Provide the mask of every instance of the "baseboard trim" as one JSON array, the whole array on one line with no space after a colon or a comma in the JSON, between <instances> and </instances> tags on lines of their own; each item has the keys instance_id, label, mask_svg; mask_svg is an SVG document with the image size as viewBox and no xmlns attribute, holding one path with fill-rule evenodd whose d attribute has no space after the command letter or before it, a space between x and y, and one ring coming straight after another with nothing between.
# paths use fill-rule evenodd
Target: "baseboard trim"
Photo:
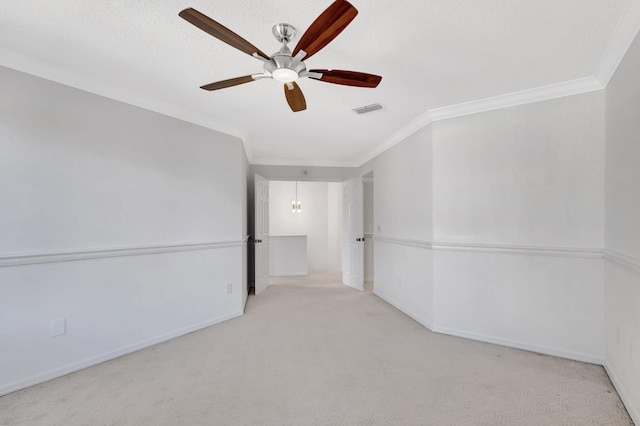
<instances>
[{"instance_id":1,"label":"baseboard trim","mask_svg":"<svg viewBox=\"0 0 640 426\"><path fill-rule=\"evenodd\" d=\"M600 356L554 348L546 346L531 344L519 341L491 336L459 330L446 327L437 326L432 330L438 333L494 344L528 351L577 361L600 365L604 365L604 359Z\"/></svg>"},{"instance_id":2,"label":"baseboard trim","mask_svg":"<svg viewBox=\"0 0 640 426\"><path fill-rule=\"evenodd\" d=\"M364 290L364 281L362 287L358 287L351 285L343 281L342 282L342 284L345 286L359 292L363 292Z\"/></svg>"},{"instance_id":3,"label":"baseboard trim","mask_svg":"<svg viewBox=\"0 0 640 426\"><path fill-rule=\"evenodd\" d=\"M148 339L99 355L39 374L20 380L5 384L0 386L0 396L5 395L20 390L87 368L137 351L184 335L243 315L243 312L238 312L195 324L181 329Z\"/></svg>"},{"instance_id":4,"label":"baseboard trim","mask_svg":"<svg viewBox=\"0 0 640 426\"><path fill-rule=\"evenodd\" d=\"M421 316L416 314L410 310L401 305L396 303L386 296L377 291L374 286L373 294L381 299L396 309L397 309L431 331L435 331L432 323Z\"/></svg>"},{"instance_id":5,"label":"baseboard trim","mask_svg":"<svg viewBox=\"0 0 640 426\"><path fill-rule=\"evenodd\" d=\"M603 357L577 352L564 350L526 343L518 341L473 333L435 325L421 316L416 314L405 307L393 301L388 297L374 289L374 294L385 302L402 312L433 332L494 344L543 354L577 361L600 365L604 365L604 361Z\"/></svg>"},{"instance_id":6,"label":"baseboard trim","mask_svg":"<svg viewBox=\"0 0 640 426\"><path fill-rule=\"evenodd\" d=\"M640 411L638 411L640 408L633 405L633 403L629 397L628 394L611 365L606 362L605 361L604 366L605 370L614 386L632 420L636 425L640 425Z\"/></svg>"},{"instance_id":7,"label":"baseboard trim","mask_svg":"<svg viewBox=\"0 0 640 426\"><path fill-rule=\"evenodd\" d=\"M435 326L429 321L413 312L382 294L376 292L374 287L373 295L374 294L401 312L408 316L435 333L444 334L496 345L505 346L512 348L549 355L592 364L603 365L605 360L601 357L578 352L569 351L521 342L514 340L506 339L458 330L452 328Z\"/></svg>"},{"instance_id":8,"label":"baseboard trim","mask_svg":"<svg viewBox=\"0 0 640 426\"><path fill-rule=\"evenodd\" d=\"M246 242L248 238L247 236L243 240L176 244L146 246L124 247L93 249L83 249L67 251L57 251L19 254L0 256L0 267L6 267L36 264L85 260L115 257L146 255L164 253L217 249L232 247L242 247Z\"/></svg>"},{"instance_id":9,"label":"baseboard trim","mask_svg":"<svg viewBox=\"0 0 640 426\"><path fill-rule=\"evenodd\" d=\"M291 272L272 273L268 274L271 276L278 277L299 276L304 276L308 275L308 271L293 271Z\"/></svg>"}]
</instances>

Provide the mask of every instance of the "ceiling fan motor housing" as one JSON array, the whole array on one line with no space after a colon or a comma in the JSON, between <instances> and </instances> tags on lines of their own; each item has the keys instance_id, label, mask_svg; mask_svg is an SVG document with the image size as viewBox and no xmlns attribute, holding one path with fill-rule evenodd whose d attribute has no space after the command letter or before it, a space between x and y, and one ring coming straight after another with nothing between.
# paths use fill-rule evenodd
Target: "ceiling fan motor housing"
<instances>
[{"instance_id":1,"label":"ceiling fan motor housing","mask_svg":"<svg viewBox=\"0 0 640 426\"><path fill-rule=\"evenodd\" d=\"M264 68L266 72L270 72L277 81L288 82L296 80L300 73L304 72L307 69L303 61L291 56L291 52L285 44L282 49L271 56L272 60L276 67L269 66L266 62Z\"/></svg>"},{"instance_id":2,"label":"ceiling fan motor housing","mask_svg":"<svg viewBox=\"0 0 640 426\"><path fill-rule=\"evenodd\" d=\"M282 45L281 49L277 52L270 56L272 64L265 62L264 67L265 73L270 73L275 80L286 83L297 80L300 74L306 70L306 66L301 60L304 55L296 57L292 57L291 52L287 45L296 35L296 29L291 25L284 23L273 25L272 31L273 35Z\"/></svg>"}]
</instances>

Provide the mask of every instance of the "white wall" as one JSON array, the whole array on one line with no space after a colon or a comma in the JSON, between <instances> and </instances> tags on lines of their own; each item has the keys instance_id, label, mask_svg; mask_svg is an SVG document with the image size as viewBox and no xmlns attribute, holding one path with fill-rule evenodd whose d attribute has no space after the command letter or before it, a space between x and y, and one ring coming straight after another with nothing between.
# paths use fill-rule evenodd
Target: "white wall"
<instances>
[{"instance_id":1,"label":"white wall","mask_svg":"<svg viewBox=\"0 0 640 426\"><path fill-rule=\"evenodd\" d=\"M428 327L433 325L434 294L431 241L432 237L432 143L431 126L427 126L364 165L361 170L363 174L374 170L374 260L375 294L386 300Z\"/></svg>"},{"instance_id":2,"label":"white wall","mask_svg":"<svg viewBox=\"0 0 640 426\"><path fill-rule=\"evenodd\" d=\"M374 279L374 242L372 237L374 233L374 218L373 211L374 205L373 201L374 195L374 182L373 181L372 174L363 180L363 217L364 221L363 226L365 236L364 251L364 280L371 283Z\"/></svg>"},{"instance_id":3,"label":"white wall","mask_svg":"<svg viewBox=\"0 0 640 426\"><path fill-rule=\"evenodd\" d=\"M240 140L217 132L8 69L0 68L0 234L0 342L0 394L24 387L243 313L242 289L246 279L243 273L246 206L246 160ZM51 320L66 318L67 334L51 338ZM227 295L227 283L233 284L233 292Z\"/></svg>"},{"instance_id":4,"label":"white wall","mask_svg":"<svg viewBox=\"0 0 640 426\"><path fill-rule=\"evenodd\" d=\"M309 273L337 272L341 270L332 270L340 264L335 258L341 256L340 246L335 243L341 239L341 230L336 227L340 217L341 204L337 203L336 188L340 188L341 184L332 184L331 189L331 197L329 197L329 183L298 181L298 198L302 204L302 211L298 213L291 212L291 204L295 197L295 181L269 181L269 188L270 197L269 204L270 235L307 235L307 256Z\"/></svg>"},{"instance_id":5,"label":"white wall","mask_svg":"<svg viewBox=\"0 0 640 426\"><path fill-rule=\"evenodd\" d=\"M435 252L436 288L436 327L443 331L524 347L573 358L597 362L603 359L603 310L602 263L599 254L603 239L604 138L604 92L595 92L446 120L433 123L433 226L435 243L443 247ZM579 249L591 249L589 253L582 253Z\"/></svg>"},{"instance_id":6,"label":"white wall","mask_svg":"<svg viewBox=\"0 0 640 426\"><path fill-rule=\"evenodd\" d=\"M329 182L327 187L328 205L327 212L328 218L327 222L328 230L327 246L328 244L327 267L327 271L334 272L338 272L342 271L342 255L343 243L342 239L343 225L343 216L342 211L343 207L343 198L342 183L336 182Z\"/></svg>"},{"instance_id":7,"label":"white wall","mask_svg":"<svg viewBox=\"0 0 640 426\"><path fill-rule=\"evenodd\" d=\"M549 253L532 251L519 253L515 250L501 253L481 250L454 250L438 249L434 253L436 292L435 331L495 343L578 360L601 363L603 359L603 327L604 315L602 301L604 297L602 282L603 270L602 260L597 256L577 258L568 252Z\"/></svg>"},{"instance_id":8,"label":"white wall","mask_svg":"<svg viewBox=\"0 0 640 426\"><path fill-rule=\"evenodd\" d=\"M603 111L604 93L600 91L583 95L569 97L435 122L433 126L434 142L434 240L441 242L453 242L564 247L602 247L603 240L604 136L604 122Z\"/></svg>"},{"instance_id":9,"label":"white wall","mask_svg":"<svg viewBox=\"0 0 640 426\"><path fill-rule=\"evenodd\" d=\"M242 275L241 290L243 313L248 299L250 272L249 262L254 259L249 254L250 249L249 236L250 235L249 220L254 220L250 212L249 191L250 168L246 154L243 148L240 160L240 167L241 175L244 179L244 184L240 184L244 189L244 193L239 194L241 202L242 218L242 229L241 234L243 238L242 269ZM253 196L252 191L250 196Z\"/></svg>"},{"instance_id":10,"label":"white wall","mask_svg":"<svg viewBox=\"0 0 640 426\"><path fill-rule=\"evenodd\" d=\"M402 141L361 168L363 174L371 170L375 172L375 292L425 325L437 331L588 361L602 362L604 354L603 266L600 251L603 240L604 143L604 93L596 92L435 122Z\"/></svg>"},{"instance_id":11,"label":"white wall","mask_svg":"<svg viewBox=\"0 0 640 426\"><path fill-rule=\"evenodd\" d=\"M609 373L636 424L640 424L640 142L640 121L637 116L640 109L640 39L636 39L606 89L606 210L605 243L606 263L605 272L606 314L606 365Z\"/></svg>"},{"instance_id":12,"label":"white wall","mask_svg":"<svg viewBox=\"0 0 640 426\"><path fill-rule=\"evenodd\" d=\"M269 238L269 272L270 276L302 276L308 274L307 245L307 235L280 235L282 236L271 235Z\"/></svg>"},{"instance_id":13,"label":"white wall","mask_svg":"<svg viewBox=\"0 0 640 426\"><path fill-rule=\"evenodd\" d=\"M400 143L376 157L361 168L363 174L373 170L375 182L374 187L374 219L375 223L374 232L377 236L385 236L420 241L430 241L433 235L432 220L432 146L431 124L413 134Z\"/></svg>"}]
</instances>

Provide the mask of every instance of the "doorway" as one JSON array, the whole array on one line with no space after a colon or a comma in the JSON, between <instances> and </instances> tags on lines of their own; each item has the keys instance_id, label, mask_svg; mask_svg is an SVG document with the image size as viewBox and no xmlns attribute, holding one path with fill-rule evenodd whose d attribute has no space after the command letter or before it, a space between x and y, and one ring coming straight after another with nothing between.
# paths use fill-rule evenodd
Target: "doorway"
<instances>
[{"instance_id":1,"label":"doorway","mask_svg":"<svg viewBox=\"0 0 640 426\"><path fill-rule=\"evenodd\" d=\"M292 181L284 181L270 180L269 185L270 202L269 206L270 252L270 277L280 277L327 274L339 274L342 269L341 247L342 229L342 182Z\"/></svg>"},{"instance_id":2,"label":"doorway","mask_svg":"<svg viewBox=\"0 0 640 426\"><path fill-rule=\"evenodd\" d=\"M361 291L373 291L373 171L364 176L344 182L331 182L276 180L269 180L256 175L254 191L255 209L255 231L253 265L255 264L255 280L250 281L250 294L254 293L253 289L261 291L271 284L288 282L290 278L303 276L334 281L336 277L342 276L342 282ZM345 186L357 183L360 188L360 199L358 213L360 225L357 238L360 252L357 263L351 262L354 256L347 256L351 265L359 264L360 286L352 285L344 280L345 262L345 211ZM366 288L361 284L366 281Z\"/></svg>"}]
</instances>

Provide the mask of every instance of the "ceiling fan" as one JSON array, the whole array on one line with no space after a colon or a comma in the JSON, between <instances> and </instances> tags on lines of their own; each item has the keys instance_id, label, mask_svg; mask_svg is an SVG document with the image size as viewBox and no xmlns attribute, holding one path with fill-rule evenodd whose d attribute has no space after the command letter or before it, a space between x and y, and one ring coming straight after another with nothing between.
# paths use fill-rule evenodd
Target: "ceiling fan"
<instances>
[{"instance_id":1,"label":"ceiling fan","mask_svg":"<svg viewBox=\"0 0 640 426\"><path fill-rule=\"evenodd\" d=\"M330 83L352 86L375 88L381 82L382 76L352 71L324 69L307 69L303 59L308 59L327 45L345 29L358 13L357 9L345 0L335 0L311 25L303 35L292 52L287 45L295 36L297 30L289 24L277 24L272 28L273 35L283 45L279 51L269 56L232 31L193 8L188 8L180 12L179 16L204 31L235 48L263 62L263 73L243 76L216 82L202 86L200 88L210 91L221 89L266 78L271 78L283 83L285 96L289 105L294 112L306 110L306 103L303 93L295 80L305 77Z\"/></svg>"}]
</instances>

